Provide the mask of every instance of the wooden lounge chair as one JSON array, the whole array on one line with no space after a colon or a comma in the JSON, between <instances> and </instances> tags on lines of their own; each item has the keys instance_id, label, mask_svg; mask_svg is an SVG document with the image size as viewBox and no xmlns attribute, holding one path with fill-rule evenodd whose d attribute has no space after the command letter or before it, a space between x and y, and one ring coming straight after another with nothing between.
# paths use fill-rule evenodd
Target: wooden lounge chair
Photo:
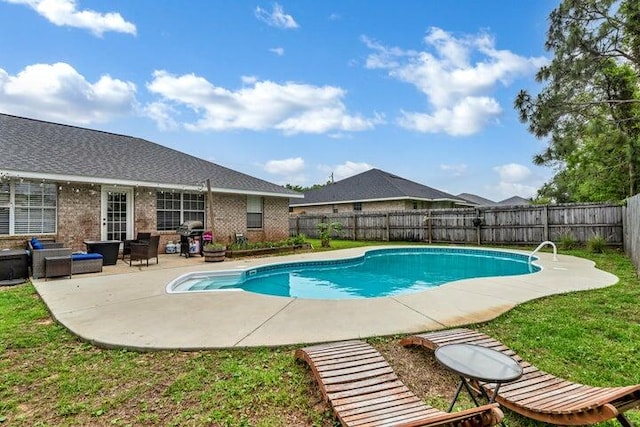
<instances>
[{"instance_id":1,"label":"wooden lounge chair","mask_svg":"<svg viewBox=\"0 0 640 427\"><path fill-rule=\"evenodd\" d=\"M313 372L325 400L331 404L334 413L343 426L452 426L459 427L492 426L501 421L503 415L496 403L454 413L443 412L427 405L411 392L397 377L390 366L380 353L368 344L361 341L346 341L301 348L296 351L296 358L307 362Z\"/></svg>"},{"instance_id":2,"label":"wooden lounge chair","mask_svg":"<svg viewBox=\"0 0 640 427\"><path fill-rule=\"evenodd\" d=\"M622 413L640 404L640 385L617 387L595 387L571 382L544 372L524 361L514 352L500 342L482 333L467 329L460 328L410 336L401 340L403 346L420 346L433 350L445 344L462 343L474 344L495 349L515 359L523 368L524 374L519 380L501 385L496 400L500 405L524 416L542 422L559 425L581 425L592 424L615 418L624 426L630 427L631 423ZM490 394L496 385L483 383L475 386L482 386Z\"/></svg>"}]
</instances>

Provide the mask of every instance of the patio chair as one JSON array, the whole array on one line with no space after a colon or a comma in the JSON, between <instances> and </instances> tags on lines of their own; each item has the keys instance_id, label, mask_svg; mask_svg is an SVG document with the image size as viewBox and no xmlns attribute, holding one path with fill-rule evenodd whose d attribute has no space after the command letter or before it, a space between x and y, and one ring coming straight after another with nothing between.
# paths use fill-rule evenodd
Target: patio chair
<instances>
[{"instance_id":1,"label":"patio chair","mask_svg":"<svg viewBox=\"0 0 640 427\"><path fill-rule=\"evenodd\" d=\"M526 417L546 423L558 425L584 425L597 423L615 418L625 427L632 425L622 412L640 405L640 385L617 387L595 387L571 382L544 372L523 360L514 352L500 342L480 332L462 328L454 329L410 336L399 341L404 346L420 346L432 350L446 344L461 343L473 344L495 349L515 359L523 368L524 374L520 379L502 385L496 398L498 404ZM495 384L476 383L475 388L482 387L490 394L494 391Z\"/></svg>"},{"instance_id":2,"label":"patio chair","mask_svg":"<svg viewBox=\"0 0 640 427\"><path fill-rule=\"evenodd\" d=\"M125 256L130 255L131 251L130 245L135 242L135 243L143 241L149 240L151 236L151 232L138 232L136 238L136 239L123 240L122 258L124 261L125 257Z\"/></svg>"},{"instance_id":3,"label":"patio chair","mask_svg":"<svg viewBox=\"0 0 640 427\"><path fill-rule=\"evenodd\" d=\"M321 390L324 400L329 402L335 415L343 426L439 426L471 427L491 426L500 422L503 416L496 403L454 413L444 412L427 405L408 389L398 378L390 366L380 353L367 343L356 340L318 345L299 349L295 353L296 358L308 363Z\"/></svg>"},{"instance_id":4,"label":"patio chair","mask_svg":"<svg viewBox=\"0 0 640 427\"><path fill-rule=\"evenodd\" d=\"M132 261L137 260L141 261L146 260L146 265L149 266L149 259L156 258L156 265L159 261L158 254L158 250L160 235L150 236L149 240L142 240L138 242L132 242L130 245L130 266L132 265Z\"/></svg>"},{"instance_id":5,"label":"patio chair","mask_svg":"<svg viewBox=\"0 0 640 427\"><path fill-rule=\"evenodd\" d=\"M45 258L48 257L71 256L72 252L72 248L65 248L62 243L42 241L32 238L31 240L27 240L27 248L31 257L31 274L34 279L45 277Z\"/></svg>"}]
</instances>

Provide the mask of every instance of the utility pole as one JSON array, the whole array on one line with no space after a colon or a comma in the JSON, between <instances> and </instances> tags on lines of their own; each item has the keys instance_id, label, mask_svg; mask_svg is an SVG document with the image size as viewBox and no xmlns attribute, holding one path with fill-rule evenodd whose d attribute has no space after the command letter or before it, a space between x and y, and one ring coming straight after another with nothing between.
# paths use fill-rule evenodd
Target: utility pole
<instances>
[{"instance_id":1,"label":"utility pole","mask_svg":"<svg viewBox=\"0 0 640 427\"><path fill-rule=\"evenodd\" d=\"M211 183L209 178L206 179L207 191L207 197L209 212L210 217L211 221L210 227L212 232L212 238L214 242L216 237L215 234L214 219L213 198L213 194L211 190Z\"/></svg>"}]
</instances>

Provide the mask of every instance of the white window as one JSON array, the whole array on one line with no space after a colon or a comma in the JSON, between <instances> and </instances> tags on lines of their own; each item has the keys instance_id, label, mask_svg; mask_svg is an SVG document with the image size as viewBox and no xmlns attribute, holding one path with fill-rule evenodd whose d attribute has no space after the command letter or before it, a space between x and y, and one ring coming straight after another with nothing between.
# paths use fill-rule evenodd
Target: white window
<instances>
[{"instance_id":1,"label":"white window","mask_svg":"<svg viewBox=\"0 0 640 427\"><path fill-rule=\"evenodd\" d=\"M258 229L263 227L263 198L256 196L247 196L247 229Z\"/></svg>"},{"instance_id":2,"label":"white window","mask_svg":"<svg viewBox=\"0 0 640 427\"><path fill-rule=\"evenodd\" d=\"M0 183L0 235L9 235L10 225L10 206L11 194L10 185L7 181L7 183Z\"/></svg>"},{"instance_id":3,"label":"white window","mask_svg":"<svg viewBox=\"0 0 640 427\"><path fill-rule=\"evenodd\" d=\"M20 182L0 183L0 235L20 235L56 233L57 213L57 184L26 181Z\"/></svg>"},{"instance_id":4,"label":"white window","mask_svg":"<svg viewBox=\"0 0 640 427\"><path fill-rule=\"evenodd\" d=\"M204 226L205 214L205 210L204 195L199 193L175 193L168 191L159 191L157 194L157 231L172 231L177 229L179 225L188 220L196 220L201 221Z\"/></svg>"}]
</instances>

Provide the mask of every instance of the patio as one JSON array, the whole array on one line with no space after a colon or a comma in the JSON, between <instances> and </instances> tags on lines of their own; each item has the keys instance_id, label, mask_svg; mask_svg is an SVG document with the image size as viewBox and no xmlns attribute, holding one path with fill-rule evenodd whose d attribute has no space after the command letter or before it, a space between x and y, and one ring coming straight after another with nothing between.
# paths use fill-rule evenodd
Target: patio
<instances>
[{"instance_id":1,"label":"patio","mask_svg":"<svg viewBox=\"0 0 640 427\"><path fill-rule=\"evenodd\" d=\"M169 281L187 272L213 270L242 269L265 264L301 260L353 257L375 246L320 253L308 253L270 258L256 258L207 264L199 257L185 258L174 255L162 255L158 265L130 267L122 260L98 273L75 276L71 279L34 280L34 285L56 320L83 339L101 346L147 350L170 349L195 350L199 349L287 345L426 331L490 320L520 303L552 294L605 287L617 283L617 276L596 269L590 260L560 255L555 263L551 254L539 253L543 271L532 275L464 280L419 293L392 297L352 300L311 300L276 297L240 292L223 292L167 294L164 288Z\"/></svg>"}]
</instances>

